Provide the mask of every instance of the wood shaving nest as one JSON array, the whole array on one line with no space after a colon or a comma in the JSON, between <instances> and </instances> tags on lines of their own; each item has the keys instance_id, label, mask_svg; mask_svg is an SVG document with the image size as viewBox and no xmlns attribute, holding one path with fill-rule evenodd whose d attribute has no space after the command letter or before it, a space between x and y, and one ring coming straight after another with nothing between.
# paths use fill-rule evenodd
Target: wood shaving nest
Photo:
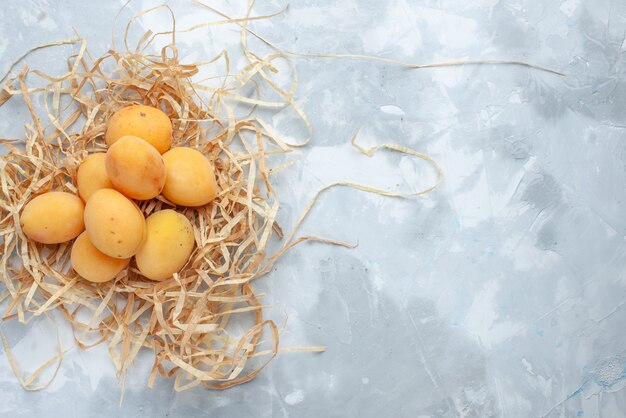
<instances>
[{"instance_id":1,"label":"wood shaving nest","mask_svg":"<svg viewBox=\"0 0 626 418\"><path fill-rule=\"evenodd\" d=\"M123 385L130 366L142 349L152 351L154 360L148 383L151 388L157 375L173 379L177 392L200 384L211 389L225 389L251 380L278 354L279 331L275 322L264 318L264 308L250 283L268 272L283 253L301 242L314 240L336 245L351 246L342 242L310 236L293 238L296 231L322 192L339 185L388 196L402 195L349 182L332 183L320 190L306 207L279 251L268 256L267 243L284 235L275 220L280 205L270 176L297 160L270 169L268 158L306 144L311 134L311 124L293 99L298 84L295 69L290 87L283 88L272 78L277 60L286 60L286 54L278 52L260 57L248 50L246 36L251 32L245 22L258 18L232 19L222 14L226 21L241 27L243 53L249 62L238 74L230 74L228 54L226 50L207 62L186 65L179 61L175 40L175 27L170 33L173 42L162 49L160 56L144 52L157 34L146 32L133 50L113 51L94 59L82 37L35 47L75 44L79 51L68 60L68 72L58 76L25 67L16 78L8 79L0 93L0 105L15 96L21 96L33 120L26 125L23 141L0 140L9 153L0 157L0 275L6 289L0 298L9 302L3 320L17 318L22 324L56 309L71 325L76 345L83 350L104 342ZM104 134L108 120L114 112L134 102L164 109L174 124L173 145L197 148L214 163L220 192L212 203L202 208L178 208L194 224L196 247L184 269L165 282L145 281L132 264L109 283L95 284L82 280L70 267L71 243L44 246L28 240L20 228L19 215L25 204L35 196L52 190L74 192L77 166L88 153L105 150ZM282 140L265 121L253 115L257 106L276 108L292 107L306 126L307 138L297 145ZM59 353L23 379L4 334L0 333L13 370L25 390L39 390L50 383L37 384L42 372L52 368L56 374L64 354L57 334ZM228 72L218 86L193 81L201 66L221 61ZM441 180L441 169L428 156L398 145L388 144L379 147L425 159L437 170L437 185ZM234 316L246 316L253 320L248 330L231 336L229 324ZM145 215L173 205L161 197L139 203ZM260 82L273 91L277 101L258 97ZM236 115L236 104L249 106L247 115ZM376 149L364 149L355 144L356 134L352 142L359 151L371 156ZM33 103L35 96L44 109L40 116ZM293 350L321 351L324 347L300 347ZM250 87L258 94L256 98L241 93ZM41 87L32 87L31 79L37 79ZM420 192L413 195L430 192L436 185Z\"/></svg>"}]
</instances>

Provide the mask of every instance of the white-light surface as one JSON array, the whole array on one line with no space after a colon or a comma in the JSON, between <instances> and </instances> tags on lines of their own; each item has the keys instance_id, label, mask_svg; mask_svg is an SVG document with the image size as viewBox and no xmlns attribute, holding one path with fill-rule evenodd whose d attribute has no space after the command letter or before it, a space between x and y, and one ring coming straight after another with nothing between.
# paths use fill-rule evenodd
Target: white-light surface
<instances>
[{"instance_id":1,"label":"white-light surface","mask_svg":"<svg viewBox=\"0 0 626 418\"><path fill-rule=\"evenodd\" d=\"M446 181L433 193L423 198L391 199L339 188L325 194L300 231L360 243L354 250L312 244L298 247L282 259L273 273L257 282L281 322L286 311L290 319L281 340L282 346L326 345L325 354L283 353L253 382L221 393L199 389L175 394L170 381L158 379L154 389L146 388L151 355L142 356L129 374L124 405L118 406L119 386L105 348L69 351L54 383L45 391L27 394L16 383L3 350L0 355L0 416L79 417L117 416L306 417L340 416L353 417L622 417L626 411L626 2L601 0L534 1L490 0L461 1L297 0L280 16L250 26L284 49L299 52L371 54L417 63L462 59L504 59L526 61L566 72L566 78L522 67L489 65L417 70L353 59L292 59L299 72L298 102L310 117L315 130L310 145L298 151L302 160L274 178L281 200L280 224L287 231L316 190L332 181L349 180L399 190L418 190L432 181L432 171L421 161L382 152L371 159L355 152L347 143L358 128L364 146L392 142L428 153L443 166ZM95 56L110 48L113 23L122 2L27 0L4 3L0 9L0 67L2 71L27 49L45 42L74 36L73 27L86 38ZM43 319L24 327L14 321L1 324L22 367L32 370L54 353L54 329ZM210 58L223 47L235 48L240 38L235 27L219 26L179 37L180 57L191 62ZM28 114L18 97L0 108L0 138L19 138ZM61 72L72 46L39 52L25 60L29 67ZM180 29L217 18L189 2L171 2ZM291 112L265 113L274 126L297 140L306 133ZM115 34L119 43L129 17L158 3L135 0L121 12ZM169 29L167 12L141 17L134 31ZM246 1L232 0L215 5L240 17ZM259 2L254 13L265 14L281 9L283 1ZM65 347L72 347L71 335L62 327ZM245 62L233 57L234 66Z\"/></svg>"}]
</instances>

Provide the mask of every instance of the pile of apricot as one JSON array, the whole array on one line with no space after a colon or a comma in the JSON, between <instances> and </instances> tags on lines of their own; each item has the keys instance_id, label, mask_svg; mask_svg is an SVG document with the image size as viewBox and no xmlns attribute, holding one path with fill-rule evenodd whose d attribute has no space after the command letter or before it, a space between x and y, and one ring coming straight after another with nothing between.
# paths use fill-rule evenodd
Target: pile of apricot
<instances>
[{"instance_id":1,"label":"pile of apricot","mask_svg":"<svg viewBox=\"0 0 626 418\"><path fill-rule=\"evenodd\" d=\"M127 267L133 255L139 272L148 279L160 281L170 278L186 264L194 248L195 242L193 226L183 214L171 209L160 210L145 218L136 202L155 198L160 195L178 206L198 207L208 204L217 196L217 185L212 164L202 153L191 148L181 147L172 148L172 122L161 109L143 105L131 105L116 112L108 121L105 138L108 152L92 153L81 162L76 177L76 184L79 196L66 192L53 191L38 195L27 203L21 212L20 223L23 232L31 240L45 244L57 244L75 239L71 253L71 263L74 270L85 279L94 282L105 282L111 280Z\"/></svg>"}]
</instances>

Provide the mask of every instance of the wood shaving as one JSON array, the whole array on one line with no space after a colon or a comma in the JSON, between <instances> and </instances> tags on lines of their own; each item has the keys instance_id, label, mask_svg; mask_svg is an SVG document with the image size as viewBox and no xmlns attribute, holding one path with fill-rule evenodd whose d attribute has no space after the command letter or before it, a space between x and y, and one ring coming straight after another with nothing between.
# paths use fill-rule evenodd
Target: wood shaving
<instances>
[{"instance_id":1,"label":"wood shaving","mask_svg":"<svg viewBox=\"0 0 626 418\"><path fill-rule=\"evenodd\" d=\"M269 241L283 238L282 230L275 221L281 204L270 180L275 173L297 162L298 158L273 167L270 158L307 144L312 134L312 124L293 98L298 86L297 70L291 67L293 78L286 88L274 79L278 59L289 64L288 55L376 60L416 68L479 63L474 62L415 65L388 59L358 55L299 54L283 51L246 27L249 21L268 18L285 10L265 16L251 16L252 0L245 18L232 18L201 1L195 1L224 19L177 31L172 11L172 31L145 33L133 49L126 40L132 23L140 16L168 6L164 5L136 14L126 26L123 50L113 49L94 59L82 37L35 47L18 59L0 81L7 80L0 92L0 106L15 96L20 96L31 115L23 141L0 140L9 153L0 157L0 276L6 288L0 298L9 302L3 318L27 324L31 319L57 311L71 324L76 344L81 350L105 343L123 387L129 369L141 351L151 351L154 360L147 386L152 387L157 376L173 379L177 392L201 385L211 389L224 389L252 380L281 351L324 351L323 347L279 348L279 329L274 321L265 318L261 295L255 293L252 281L268 273L283 254L300 243L313 241L350 248L353 244L312 236L294 236L322 192L339 186L391 197L415 196L431 192L443 179L441 168L427 155L392 143L369 149L361 148L352 137L352 146L369 157L378 149L403 153L426 161L438 174L434 185L420 192L403 194L348 182L333 183L320 189L306 207L278 251L268 255ZM144 280L132 263L110 283L96 284L82 280L70 267L71 243L43 246L27 239L20 227L19 215L25 204L35 196L53 190L76 193L76 168L88 153L105 150L104 134L111 114L134 102L162 108L174 123L173 146L189 146L202 152L214 164L220 192L213 202L202 208L178 208L194 225L196 247L184 269L163 283ZM233 24L241 27L241 46L248 63L239 73L231 74L227 50L204 62L188 64L179 61L175 35L207 26ZM73 44L79 51L68 59L66 74L52 75L25 67L16 78L9 78L10 71L29 53L42 48ZM286 141L253 112L257 107L290 108L298 114L308 134L298 142ZM45 369L59 370L64 353L57 334L58 353L23 379L4 333L0 333L11 367L25 390L39 390L49 385L35 383ZM194 80L201 67L220 61L227 70L219 85ZM277 51L261 57L249 50L246 35L251 34ZM139 203L145 215L174 205L161 197ZM158 55L146 52L158 36L171 36L171 41ZM233 332L231 325L234 318L248 318L252 324L244 332ZM542 67L511 61L482 61L488 63L521 65L560 74ZM261 97L259 84L273 91L273 97ZM248 105L248 113L238 115L236 105ZM35 100L43 105L43 115L36 112Z\"/></svg>"}]
</instances>

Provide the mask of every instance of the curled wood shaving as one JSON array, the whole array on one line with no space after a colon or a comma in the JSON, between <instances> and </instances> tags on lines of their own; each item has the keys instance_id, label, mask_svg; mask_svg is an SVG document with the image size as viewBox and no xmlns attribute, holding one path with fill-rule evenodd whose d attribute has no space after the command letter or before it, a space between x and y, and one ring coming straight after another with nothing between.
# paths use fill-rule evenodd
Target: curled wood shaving
<instances>
[{"instance_id":1,"label":"curled wood shaving","mask_svg":"<svg viewBox=\"0 0 626 418\"><path fill-rule=\"evenodd\" d=\"M445 67L467 66L490 65L517 66L565 77L565 73L543 66L517 60L488 59L486 60L452 60L433 63L414 63L372 55L360 54L335 54L313 53L304 53L284 50L280 48L266 38L254 31L248 28L245 21L241 22L231 18L213 6L201 0L193 0L193 2L239 25L243 30L284 55L304 58L339 59L345 59L362 60L385 63L410 69L423 69ZM252 11L254 0L248 0L248 14Z\"/></svg>"},{"instance_id":2,"label":"curled wood shaving","mask_svg":"<svg viewBox=\"0 0 626 418\"><path fill-rule=\"evenodd\" d=\"M311 236L294 239L295 232L313 206L320 193L333 187L344 186L391 197L399 194L354 183L337 183L324 187L307 206L277 254L267 254L268 242L284 237L275 219L281 205L270 180L274 173L296 162L298 158L272 168L271 156L288 153L309 141L312 126L293 98L297 87L297 72L292 68L293 80L286 88L271 76L277 71L273 62L288 56L280 51L261 57L247 49L247 21L273 16L250 16L252 1L245 18L227 18L184 30L189 31L210 25L234 24L242 27L241 44L248 63L239 73L231 74L229 56L226 50L206 62L190 64L180 62L175 42L176 26L169 32L145 32L134 49L119 50L113 49L95 59L82 38L47 44L30 51L56 45L77 44L77 52L68 59L66 74L58 76L25 67L16 77L7 80L0 94L0 105L14 95L22 98L31 116L22 144L0 139L8 153L0 157L0 278L5 288L0 298L9 302L3 320L16 319L25 324L33 318L58 310L71 325L76 345L83 350L105 342L123 388L128 371L141 351L151 351L155 360L147 384L152 387L157 376L174 379L174 388L178 391L201 385L211 389L223 389L252 380L281 351L324 351L323 347L279 348L279 328L264 316L264 307L251 282L269 272L276 261L289 249L308 240L351 248L352 244ZM78 165L88 153L105 150L104 134L108 120L114 112L134 102L162 108L174 123L173 145L194 147L205 154L214 164L220 192L215 200L203 208L177 208L193 222L196 247L185 267L166 282L153 282L143 279L133 264L109 283L95 284L82 280L70 267L71 243L44 246L28 240L20 228L19 215L25 204L35 196L53 190L76 192L75 178ZM285 141L268 124L254 114L255 107L293 108L303 121L308 136L298 144ZM59 368L65 351L59 346L59 353L23 380L5 335L0 334L12 368L25 390L38 390L47 384L34 385L41 373L51 367ZM227 71L216 85L193 80L201 66L222 61ZM427 155L391 143L378 147L419 157L435 167L441 182L441 168ZM173 205L162 197L139 203L145 215ZM145 53L155 36L172 35L172 42L157 54ZM247 330L236 333L232 319L251 323ZM136 15L127 25L126 34L135 19L164 5ZM271 99L263 96L260 85L274 93ZM237 104L250 106L242 115L237 113ZM375 152L358 147L353 138L353 145L368 156ZM36 103L43 103L43 113L37 113ZM414 195L430 192L436 185ZM251 89L256 97L242 93ZM35 78L41 87L31 87Z\"/></svg>"},{"instance_id":3,"label":"curled wood shaving","mask_svg":"<svg viewBox=\"0 0 626 418\"><path fill-rule=\"evenodd\" d=\"M51 316L47 314L45 315L54 325L56 333L56 341L58 353L46 361L27 377L23 378L4 332L0 328L0 335L7 357L9 363L13 372L17 378L21 386L27 391L38 391L44 389L50 385L56 376L61 366L63 357L67 350L63 350L61 344L59 330ZM42 374L52 366L54 366L53 372L48 381L35 387L33 384Z\"/></svg>"}]
</instances>

